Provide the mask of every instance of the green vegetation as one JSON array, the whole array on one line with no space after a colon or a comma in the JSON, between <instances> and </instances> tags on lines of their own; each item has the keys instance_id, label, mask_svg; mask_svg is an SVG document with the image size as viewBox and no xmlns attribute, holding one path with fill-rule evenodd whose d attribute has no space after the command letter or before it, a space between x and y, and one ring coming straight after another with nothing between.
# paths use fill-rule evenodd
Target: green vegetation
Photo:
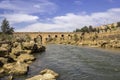
<instances>
[{"instance_id":1,"label":"green vegetation","mask_svg":"<svg viewBox=\"0 0 120 80\"><path fill-rule=\"evenodd\" d=\"M5 18L2 22L0 28L1 28L0 37L1 42L2 41L6 41L6 40L10 41L12 39L12 35L14 31L14 28L12 27L10 27L9 21Z\"/></svg>"},{"instance_id":2,"label":"green vegetation","mask_svg":"<svg viewBox=\"0 0 120 80\"><path fill-rule=\"evenodd\" d=\"M117 27L120 27L120 22L117 22L118 26L117 24Z\"/></svg>"},{"instance_id":3,"label":"green vegetation","mask_svg":"<svg viewBox=\"0 0 120 80\"><path fill-rule=\"evenodd\" d=\"M95 27L94 29L91 25L89 27L85 26L80 29L77 29L73 32L84 32L82 33L88 32L86 33L92 32L96 32L97 31Z\"/></svg>"},{"instance_id":4,"label":"green vegetation","mask_svg":"<svg viewBox=\"0 0 120 80\"><path fill-rule=\"evenodd\" d=\"M81 32L86 33L95 32L99 33L100 32L105 32L118 29L120 26L120 22L117 22L117 26L116 26L113 24L112 23L109 27L109 25L104 25L103 27L105 28L100 27L96 28L94 26L94 29L91 25L89 26L85 26L79 29L78 28L72 32Z\"/></svg>"},{"instance_id":5,"label":"green vegetation","mask_svg":"<svg viewBox=\"0 0 120 80\"><path fill-rule=\"evenodd\" d=\"M1 28L2 33L7 34L12 34L14 32L14 28L12 27L10 27L9 20L8 22L6 18L2 21Z\"/></svg>"}]
</instances>

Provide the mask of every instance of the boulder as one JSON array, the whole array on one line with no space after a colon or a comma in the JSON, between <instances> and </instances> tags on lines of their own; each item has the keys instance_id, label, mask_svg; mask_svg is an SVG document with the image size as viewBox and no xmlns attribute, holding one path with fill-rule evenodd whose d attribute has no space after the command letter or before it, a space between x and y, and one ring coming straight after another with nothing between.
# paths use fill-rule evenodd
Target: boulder
<instances>
[{"instance_id":1,"label":"boulder","mask_svg":"<svg viewBox=\"0 0 120 80\"><path fill-rule=\"evenodd\" d=\"M0 57L4 57L4 56L8 55L8 49L1 47L0 48Z\"/></svg>"},{"instance_id":2,"label":"boulder","mask_svg":"<svg viewBox=\"0 0 120 80\"><path fill-rule=\"evenodd\" d=\"M33 52L30 50L24 50L27 54L31 54Z\"/></svg>"},{"instance_id":3,"label":"boulder","mask_svg":"<svg viewBox=\"0 0 120 80\"><path fill-rule=\"evenodd\" d=\"M31 42L23 42L22 45L24 50L31 50L33 47L35 43L34 41L29 41Z\"/></svg>"},{"instance_id":4,"label":"boulder","mask_svg":"<svg viewBox=\"0 0 120 80\"><path fill-rule=\"evenodd\" d=\"M42 46L38 44L34 44L33 48L32 49L32 53L36 53L45 51L46 47L45 49L45 46Z\"/></svg>"},{"instance_id":5,"label":"boulder","mask_svg":"<svg viewBox=\"0 0 120 80\"><path fill-rule=\"evenodd\" d=\"M49 73L45 74L44 73L43 78L45 80L54 80L55 78L55 76Z\"/></svg>"},{"instance_id":6,"label":"boulder","mask_svg":"<svg viewBox=\"0 0 120 80\"><path fill-rule=\"evenodd\" d=\"M15 48L12 48L11 54L18 56L21 54L27 53L27 51L23 50L19 47Z\"/></svg>"},{"instance_id":7,"label":"boulder","mask_svg":"<svg viewBox=\"0 0 120 80\"><path fill-rule=\"evenodd\" d=\"M0 62L4 63L5 65L8 61L8 59L3 57L0 57Z\"/></svg>"},{"instance_id":8,"label":"boulder","mask_svg":"<svg viewBox=\"0 0 120 80\"><path fill-rule=\"evenodd\" d=\"M49 69L46 69L42 71L41 70L40 75L37 75L31 78L25 80L56 80L57 76L58 78L58 73L55 72Z\"/></svg>"},{"instance_id":9,"label":"boulder","mask_svg":"<svg viewBox=\"0 0 120 80\"><path fill-rule=\"evenodd\" d=\"M35 53L39 52L38 47L38 45L36 44L34 44L31 50L32 50L32 53Z\"/></svg>"},{"instance_id":10,"label":"boulder","mask_svg":"<svg viewBox=\"0 0 120 80\"><path fill-rule=\"evenodd\" d=\"M20 54L22 55L18 56L17 61L21 62L25 62L34 61L35 59L36 58L32 55L28 54Z\"/></svg>"},{"instance_id":11,"label":"boulder","mask_svg":"<svg viewBox=\"0 0 120 80\"><path fill-rule=\"evenodd\" d=\"M55 77L53 78L58 77L58 73L57 73L52 70L48 69L45 69L40 72L41 75L50 74L54 76Z\"/></svg>"},{"instance_id":12,"label":"boulder","mask_svg":"<svg viewBox=\"0 0 120 80\"><path fill-rule=\"evenodd\" d=\"M4 69L2 68L0 68L0 77L3 77L5 73ZM0 78L0 80L1 80L1 79Z\"/></svg>"},{"instance_id":13,"label":"boulder","mask_svg":"<svg viewBox=\"0 0 120 80\"><path fill-rule=\"evenodd\" d=\"M44 46L40 46L42 45L34 42L35 41L32 41L28 42L24 42L22 43L24 51L25 50L31 50L31 53L36 53L40 52L45 51L45 47Z\"/></svg>"},{"instance_id":14,"label":"boulder","mask_svg":"<svg viewBox=\"0 0 120 80\"><path fill-rule=\"evenodd\" d=\"M2 67L0 70L0 75L4 73L4 69Z\"/></svg>"},{"instance_id":15,"label":"boulder","mask_svg":"<svg viewBox=\"0 0 120 80\"><path fill-rule=\"evenodd\" d=\"M38 48L39 52L41 52L45 51L46 47L45 46L41 46L39 47Z\"/></svg>"},{"instance_id":16,"label":"boulder","mask_svg":"<svg viewBox=\"0 0 120 80\"><path fill-rule=\"evenodd\" d=\"M7 59L7 63L11 63L16 61L12 58L13 57L8 56L5 56L5 59Z\"/></svg>"},{"instance_id":17,"label":"boulder","mask_svg":"<svg viewBox=\"0 0 120 80\"><path fill-rule=\"evenodd\" d=\"M4 67L5 72L8 74L21 75L26 74L28 71L28 64L20 62L15 62L17 63L12 63L4 64L3 69Z\"/></svg>"},{"instance_id":18,"label":"boulder","mask_svg":"<svg viewBox=\"0 0 120 80\"><path fill-rule=\"evenodd\" d=\"M1 47L4 48L8 49L9 48L9 44L2 44Z\"/></svg>"},{"instance_id":19,"label":"boulder","mask_svg":"<svg viewBox=\"0 0 120 80\"><path fill-rule=\"evenodd\" d=\"M14 68L15 63L6 63L8 64L4 64L3 69L4 67L5 72L8 73Z\"/></svg>"},{"instance_id":20,"label":"boulder","mask_svg":"<svg viewBox=\"0 0 120 80\"><path fill-rule=\"evenodd\" d=\"M44 80L42 75L36 75L36 76L26 79L24 80Z\"/></svg>"},{"instance_id":21,"label":"boulder","mask_svg":"<svg viewBox=\"0 0 120 80\"><path fill-rule=\"evenodd\" d=\"M2 43L1 48L7 50L9 53L11 50L12 44L9 42L8 44L7 42L3 44Z\"/></svg>"},{"instance_id":22,"label":"boulder","mask_svg":"<svg viewBox=\"0 0 120 80\"><path fill-rule=\"evenodd\" d=\"M28 67L29 69L28 64L19 62L17 62L14 66L12 70L14 70L10 72L13 73L15 75L22 75L27 73L28 71Z\"/></svg>"},{"instance_id":23,"label":"boulder","mask_svg":"<svg viewBox=\"0 0 120 80\"><path fill-rule=\"evenodd\" d=\"M18 46L20 44L18 42L14 42L13 45L14 48Z\"/></svg>"}]
</instances>

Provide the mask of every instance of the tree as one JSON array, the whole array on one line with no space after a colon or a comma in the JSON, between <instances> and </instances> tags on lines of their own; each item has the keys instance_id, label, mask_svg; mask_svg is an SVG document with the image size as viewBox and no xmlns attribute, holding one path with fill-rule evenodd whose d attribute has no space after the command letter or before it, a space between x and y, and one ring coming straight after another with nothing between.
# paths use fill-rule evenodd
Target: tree
<instances>
[{"instance_id":1,"label":"tree","mask_svg":"<svg viewBox=\"0 0 120 80\"><path fill-rule=\"evenodd\" d=\"M93 32L93 28L90 24L89 28L89 32Z\"/></svg>"},{"instance_id":2,"label":"tree","mask_svg":"<svg viewBox=\"0 0 120 80\"><path fill-rule=\"evenodd\" d=\"M96 28L96 32L99 33L100 31L99 27L97 30Z\"/></svg>"},{"instance_id":3,"label":"tree","mask_svg":"<svg viewBox=\"0 0 120 80\"><path fill-rule=\"evenodd\" d=\"M80 29L76 29L76 32L80 32Z\"/></svg>"},{"instance_id":4,"label":"tree","mask_svg":"<svg viewBox=\"0 0 120 80\"><path fill-rule=\"evenodd\" d=\"M87 26L83 26L85 27L81 28L81 32L87 32L88 34L89 30Z\"/></svg>"},{"instance_id":5,"label":"tree","mask_svg":"<svg viewBox=\"0 0 120 80\"><path fill-rule=\"evenodd\" d=\"M14 32L14 28L12 26L11 28L9 22L6 18L2 21L1 28L1 32L4 34L12 34Z\"/></svg>"},{"instance_id":6,"label":"tree","mask_svg":"<svg viewBox=\"0 0 120 80\"><path fill-rule=\"evenodd\" d=\"M93 32L97 32L97 29L95 28L93 28Z\"/></svg>"},{"instance_id":7,"label":"tree","mask_svg":"<svg viewBox=\"0 0 120 80\"><path fill-rule=\"evenodd\" d=\"M120 27L120 22L117 22L117 27Z\"/></svg>"}]
</instances>

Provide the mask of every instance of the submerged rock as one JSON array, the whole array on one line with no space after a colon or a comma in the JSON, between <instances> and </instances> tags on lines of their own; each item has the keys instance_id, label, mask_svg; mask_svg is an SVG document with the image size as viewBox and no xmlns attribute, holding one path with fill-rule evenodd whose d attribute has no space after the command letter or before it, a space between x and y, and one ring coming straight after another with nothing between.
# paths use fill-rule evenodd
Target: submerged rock
<instances>
[{"instance_id":1,"label":"submerged rock","mask_svg":"<svg viewBox=\"0 0 120 80\"><path fill-rule=\"evenodd\" d=\"M57 76L58 78L58 73L55 72L49 69L46 69L42 71L41 70L40 75L37 75L31 78L25 80L56 80Z\"/></svg>"}]
</instances>

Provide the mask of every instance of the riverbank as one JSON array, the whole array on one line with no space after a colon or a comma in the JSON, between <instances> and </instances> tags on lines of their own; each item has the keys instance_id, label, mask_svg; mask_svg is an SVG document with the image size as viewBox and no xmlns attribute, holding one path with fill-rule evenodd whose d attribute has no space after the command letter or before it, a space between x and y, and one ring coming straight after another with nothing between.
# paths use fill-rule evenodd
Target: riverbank
<instances>
[{"instance_id":1,"label":"riverbank","mask_svg":"<svg viewBox=\"0 0 120 80\"><path fill-rule=\"evenodd\" d=\"M34 54L39 53L45 51L46 48L38 42L33 40L27 41L20 38L19 39L15 38L13 43L13 41L5 42L7 41L2 42L1 40L0 45L0 77L2 77L6 75L10 75L10 77L11 79L9 80L12 80L13 77L17 75L24 75L28 73L29 69L29 65L34 61L35 61L36 57L35 59Z\"/></svg>"},{"instance_id":2,"label":"riverbank","mask_svg":"<svg viewBox=\"0 0 120 80\"><path fill-rule=\"evenodd\" d=\"M79 33L74 33L74 35L70 35L67 37L63 37L59 39L60 38L57 38L51 37L51 40L50 41L46 41L46 44L61 44L68 45L66 44L81 46L97 47L105 48L109 48L113 49L111 48L120 49L120 29L118 29L120 28L116 29L112 31L98 33L96 32L86 33L82 34L84 33L81 33L77 34Z\"/></svg>"},{"instance_id":3,"label":"riverbank","mask_svg":"<svg viewBox=\"0 0 120 80\"><path fill-rule=\"evenodd\" d=\"M61 45L70 46L83 48L96 50L104 51L111 52L120 53L120 49L118 48L110 48L100 47L94 46L82 45L77 45L65 44L57 44L57 45ZM48 44L50 45L54 45L56 44Z\"/></svg>"}]
</instances>

